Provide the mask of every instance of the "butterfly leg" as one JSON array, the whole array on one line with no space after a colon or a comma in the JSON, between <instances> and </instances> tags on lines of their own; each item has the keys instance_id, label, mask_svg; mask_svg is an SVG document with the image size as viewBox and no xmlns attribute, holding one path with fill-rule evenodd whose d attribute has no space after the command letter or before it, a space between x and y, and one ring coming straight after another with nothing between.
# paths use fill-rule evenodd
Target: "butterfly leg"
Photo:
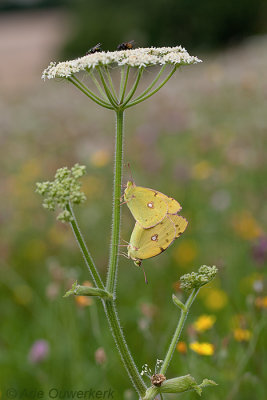
<instances>
[{"instance_id":1,"label":"butterfly leg","mask_svg":"<svg viewBox=\"0 0 267 400\"><path fill-rule=\"evenodd\" d=\"M128 259L129 259L129 258L128 254L124 253L118 253L119 256L123 256Z\"/></svg>"}]
</instances>

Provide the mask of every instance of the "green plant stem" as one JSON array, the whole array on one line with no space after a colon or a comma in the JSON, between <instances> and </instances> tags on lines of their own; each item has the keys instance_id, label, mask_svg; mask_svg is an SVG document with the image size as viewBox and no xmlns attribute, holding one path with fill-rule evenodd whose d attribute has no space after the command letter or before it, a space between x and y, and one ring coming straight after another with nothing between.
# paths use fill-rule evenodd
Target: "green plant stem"
<instances>
[{"instance_id":1,"label":"green plant stem","mask_svg":"<svg viewBox=\"0 0 267 400\"><path fill-rule=\"evenodd\" d=\"M155 90L151 92L147 95L141 98L134 100L127 105L126 106L125 108L128 108L140 103L141 102L147 99L156 93L161 89L161 87L165 85L174 73L176 71L177 67L175 66L171 72L163 81Z\"/></svg>"},{"instance_id":2,"label":"green plant stem","mask_svg":"<svg viewBox=\"0 0 267 400\"><path fill-rule=\"evenodd\" d=\"M143 72L143 68L140 68L140 70L138 72L135 82L132 87L132 88L128 94L124 102L123 103L123 107L125 107L131 99L136 91L140 80Z\"/></svg>"},{"instance_id":3,"label":"green plant stem","mask_svg":"<svg viewBox=\"0 0 267 400\"><path fill-rule=\"evenodd\" d=\"M70 204L66 206L67 211L71 212L72 218L70 224L81 251L83 255L84 259L96 287L105 290L105 288L100 276L95 265L92 257L86 245L83 237L78 226L74 213Z\"/></svg>"},{"instance_id":4,"label":"green plant stem","mask_svg":"<svg viewBox=\"0 0 267 400\"><path fill-rule=\"evenodd\" d=\"M130 66L127 66L126 72L126 76L125 73L125 70L126 66L124 66L122 70L121 77L120 90L120 94L119 98L120 100L120 104L124 103L123 102L126 90L129 76L130 68ZM125 74L125 78L124 77Z\"/></svg>"},{"instance_id":5,"label":"green plant stem","mask_svg":"<svg viewBox=\"0 0 267 400\"><path fill-rule=\"evenodd\" d=\"M111 76L109 70L107 66L104 67L104 68L106 75L108 79L109 85L111 89L113 96L116 102L118 102L117 95L116 91L115 90Z\"/></svg>"},{"instance_id":6,"label":"green plant stem","mask_svg":"<svg viewBox=\"0 0 267 400\"><path fill-rule=\"evenodd\" d=\"M75 77L75 81L73 78L69 77L68 80L72 83L88 97L93 101L103 107L109 109L113 109L113 108L110 104L105 102L98 97L92 92L76 78Z\"/></svg>"},{"instance_id":7,"label":"green plant stem","mask_svg":"<svg viewBox=\"0 0 267 400\"><path fill-rule=\"evenodd\" d=\"M120 354L121 358L131 380L136 390L140 397L144 397L147 389L145 384L141 377L135 364L132 357L124 337L123 332L119 320L116 309L115 301L107 300L102 300L106 314L112 333L114 339Z\"/></svg>"},{"instance_id":8,"label":"green plant stem","mask_svg":"<svg viewBox=\"0 0 267 400\"><path fill-rule=\"evenodd\" d=\"M113 107L113 109L117 109L118 105L116 102L115 98L112 95L109 89L102 72L100 67L97 67L97 70L99 74L101 81L105 91L110 102Z\"/></svg>"},{"instance_id":9,"label":"green plant stem","mask_svg":"<svg viewBox=\"0 0 267 400\"><path fill-rule=\"evenodd\" d=\"M88 68L86 68L86 70L90 76L95 85L98 90L100 95L103 97L104 101L108 100L106 93L105 93L97 79L94 74L94 72L93 72Z\"/></svg>"},{"instance_id":10,"label":"green plant stem","mask_svg":"<svg viewBox=\"0 0 267 400\"><path fill-rule=\"evenodd\" d=\"M120 235L120 218L121 212L120 199L121 195L122 173L123 151L123 117L124 111L122 110L116 112L116 134L115 161L114 176L113 199L112 227L111 245L110 250L109 265L107 277L106 287L107 291L111 293L115 296L116 286L116 282L118 259L118 254Z\"/></svg>"},{"instance_id":11,"label":"green plant stem","mask_svg":"<svg viewBox=\"0 0 267 400\"><path fill-rule=\"evenodd\" d=\"M190 308L199 290L200 289L193 289L187 300L185 304L185 310L181 310L180 318L174 334L172 339L168 350L162 365L161 368L160 373L164 375L166 374L167 369L172 357L183 328L186 319Z\"/></svg>"},{"instance_id":12,"label":"green plant stem","mask_svg":"<svg viewBox=\"0 0 267 400\"><path fill-rule=\"evenodd\" d=\"M136 98L135 97L135 101L140 99L146 95L155 85L158 81L166 68L166 65L165 65L163 66L162 66L159 72L155 78L152 82L142 94L141 92L141 95Z\"/></svg>"}]
</instances>

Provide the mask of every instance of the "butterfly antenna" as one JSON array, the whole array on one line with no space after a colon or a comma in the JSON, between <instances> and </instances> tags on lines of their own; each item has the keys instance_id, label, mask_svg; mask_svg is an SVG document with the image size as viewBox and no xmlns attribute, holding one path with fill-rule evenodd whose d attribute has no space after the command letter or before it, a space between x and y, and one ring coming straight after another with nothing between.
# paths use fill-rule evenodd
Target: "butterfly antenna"
<instances>
[{"instance_id":1,"label":"butterfly antenna","mask_svg":"<svg viewBox=\"0 0 267 400\"><path fill-rule=\"evenodd\" d=\"M147 283L148 285L148 281L146 277L145 271L142 265L141 266L141 267L143 271L146 285Z\"/></svg>"}]
</instances>

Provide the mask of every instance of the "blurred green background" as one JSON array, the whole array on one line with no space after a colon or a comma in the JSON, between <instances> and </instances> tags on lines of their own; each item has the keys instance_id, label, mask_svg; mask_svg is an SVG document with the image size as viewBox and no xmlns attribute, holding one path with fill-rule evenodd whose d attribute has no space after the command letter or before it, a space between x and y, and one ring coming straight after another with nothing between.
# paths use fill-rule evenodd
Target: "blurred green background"
<instances>
[{"instance_id":1,"label":"blurred green background","mask_svg":"<svg viewBox=\"0 0 267 400\"><path fill-rule=\"evenodd\" d=\"M134 39L138 46L182 45L204 60L203 64L181 69L163 89L149 101L130 109L126 116L125 161L130 162L136 184L153 188L176 198L183 206L182 215L189 219L189 226L184 235L163 254L144 263L149 285L145 285L143 274L128 260L121 257L118 285L118 309L124 331L139 368L147 362L153 369L157 358L162 359L178 318L178 312L171 301L172 292L183 297L178 284L179 275L195 270L202 264L217 265L220 270L218 278L201 292L192 310L182 335L184 346L177 349L168 372L168 377L190 373L200 380L208 376L220 385L205 391L203 397L213 400L266 399L266 336L262 328L267 309L266 282L267 238L265 230L267 216L266 193L267 69L266 4L263 0L228 2L193 1L139 2L79 2L3 1L0 6L0 85L1 205L0 280L1 284L0 381L0 398L7 400L7 388L14 388L22 398L36 398L33 390L44 390L47 398L50 389L66 390L113 389L115 400L136 398L113 343L100 303L61 297L76 279L81 283L90 279L69 227L55 221L55 216L41 208L41 199L34 193L36 181L52 179L57 168L78 162L87 166L88 173L83 182L88 201L76 211L89 247L104 277L106 269L110 236L114 132L114 115L90 102L67 82L41 82L41 73L50 61L84 54L89 47L101 41L104 49L115 49L121 41ZM124 205L121 238L128 240L135 221ZM200 355L189 347L194 341L211 343L213 355ZM200 315L208 315L216 323L204 332L195 323ZM153 69L144 73L144 79L151 79ZM195 399L197 395L189 392L184 399ZM124 183L129 179L129 170L125 168Z\"/></svg>"}]
</instances>

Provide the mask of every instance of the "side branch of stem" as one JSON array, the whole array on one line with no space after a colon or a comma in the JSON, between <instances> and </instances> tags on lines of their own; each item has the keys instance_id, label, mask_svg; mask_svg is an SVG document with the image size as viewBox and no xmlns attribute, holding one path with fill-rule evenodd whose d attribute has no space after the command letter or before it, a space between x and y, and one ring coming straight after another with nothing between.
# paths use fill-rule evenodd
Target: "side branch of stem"
<instances>
[{"instance_id":1,"label":"side branch of stem","mask_svg":"<svg viewBox=\"0 0 267 400\"><path fill-rule=\"evenodd\" d=\"M82 253L86 264L93 280L97 288L104 289L105 289L104 285L99 274L92 257L86 245L85 241L79 228L73 211L71 206L70 204L65 208L71 213L72 219L70 223L75 237Z\"/></svg>"},{"instance_id":2,"label":"side branch of stem","mask_svg":"<svg viewBox=\"0 0 267 400\"><path fill-rule=\"evenodd\" d=\"M190 308L199 290L200 289L193 289L191 293L186 302L184 310L181 310L180 318L174 334L173 336L166 355L162 365L161 368L160 373L164 375L166 374L167 369L172 357L183 328L185 322Z\"/></svg>"}]
</instances>

